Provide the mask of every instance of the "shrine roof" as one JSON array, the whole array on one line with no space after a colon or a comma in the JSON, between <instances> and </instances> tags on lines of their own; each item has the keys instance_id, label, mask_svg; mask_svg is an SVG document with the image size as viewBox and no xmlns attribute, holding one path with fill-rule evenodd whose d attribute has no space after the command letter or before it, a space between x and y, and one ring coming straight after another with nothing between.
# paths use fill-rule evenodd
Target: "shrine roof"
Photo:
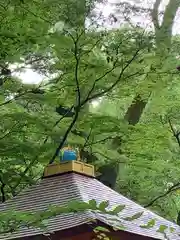
<instances>
[{"instance_id":1,"label":"shrine roof","mask_svg":"<svg viewBox=\"0 0 180 240\"><path fill-rule=\"evenodd\" d=\"M180 239L179 232L180 234L180 227L177 225L169 221L146 209L106 186L94 178L77 173L73 172L69 173L63 174L42 179L39 183L21 192L20 194L0 205L0 211L3 212L12 209L19 211L35 212L43 210L44 212L50 205L57 206L66 205L69 201L76 200L85 202L95 198L97 204L108 199L110 208L119 205L125 205L125 208L119 213L118 217L113 217L108 214L98 212L90 211L89 210L83 213L72 213L59 215L50 219L47 226L48 232L54 232L63 230L82 225L89 222L91 219L98 220L110 226L117 227L122 224L125 226L125 231L157 239L165 239L164 234L157 232L160 225L164 225L168 227L166 231L167 236L169 236L171 240L176 239ZM11 239L21 238L26 236L30 236L43 234L43 231L35 228L27 228L23 227L18 232L2 235L0 235L0 239L6 240ZM123 220L124 217L129 217L139 212L143 212L142 216L136 220L128 221ZM146 225L151 219L155 219L156 221L155 225L149 229L140 227L140 225ZM174 228L175 230L172 234L169 228Z\"/></svg>"}]
</instances>

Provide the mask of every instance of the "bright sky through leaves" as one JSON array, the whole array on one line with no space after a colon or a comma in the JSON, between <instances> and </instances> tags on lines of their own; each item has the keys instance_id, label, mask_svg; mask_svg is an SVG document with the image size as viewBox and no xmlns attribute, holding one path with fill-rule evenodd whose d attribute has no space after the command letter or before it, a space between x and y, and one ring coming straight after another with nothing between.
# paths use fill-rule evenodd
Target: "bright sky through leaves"
<instances>
[{"instance_id":1,"label":"bright sky through leaves","mask_svg":"<svg viewBox=\"0 0 180 240\"><path fill-rule=\"evenodd\" d=\"M41 75L30 69L28 69L20 73L16 74L16 76L20 77L23 81L25 83L40 83L44 78L45 77ZM115 8L115 6L113 6L113 2L114 3L124 2L121 0L109 0L107 4L100 4L97 6L98 10L103 12L104 17L107 17L114 12ZM137 6L142 6L143 4L143 7L152 8L153 4L154 4L154 0L130 0L127 2L134 4L135 2ZM151 26L151 20L150 18L146 18L142 16L138 16L140 17L136 17L133 19L135 23L143 23L143 27L148 28ZM177 14L174 25L173 32L175 34L180 33L180 24L178 24L180 21L180 10ZM160 6L160 10L163 11L168 3L170 1L168 0L163 0ZM114 27L118 27L120 25L119 24Z\"/></svg>"}]
</instances>

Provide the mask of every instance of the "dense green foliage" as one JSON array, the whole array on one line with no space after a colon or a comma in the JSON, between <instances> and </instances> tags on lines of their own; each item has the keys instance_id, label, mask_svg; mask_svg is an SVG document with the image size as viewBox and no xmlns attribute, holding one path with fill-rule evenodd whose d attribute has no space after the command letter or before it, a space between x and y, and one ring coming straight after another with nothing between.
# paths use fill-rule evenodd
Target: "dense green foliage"
<instances>
[{"instance_id":1,"label":"dense green foliage","mask_svg":"<svg viewBox=\"0 0 180 240\"><path fill-rule=\"evenodd\" d=\"M151 12L154 28L150 31L145 31L142 26L120 25L116 28L107 29L99 26L100 18L94 9L98 2L74 1L41 0L31 1L16 0L6 2L1 0L0 5L1 20L0 33L1 48L0 53L1 58L0 63L1 72L0 80L0 196L2 202L15 195L25 186L35 183L42 175L43 167L53 160L58 161L59 149L66 143L79 148L83 160L93 164L103 172L103 167L109 167L104 172L105 178L116 181L116 190L145 206L150 206L161 215L175 221L180 207L178 192L180 185L179 152L180 146L178 138L180 93L179 73L176 68L179 63L179 50L180 40L179 35L173 36L172 31L173 24L179 5L179 1L171 0L165 10L162 24L158 23L158 4L154 4L154 10L135 8L126 13L130 17L133 12L139 10L142 15ZM38 84L24 84L15 72L22 71L28 67L45 76L45 80ZM73 117L62 116L57 112L57 108L62 105L70 109ZM114 171L113 177L110 173L112 167ZM98 105L94 106L94 101L98 101ZM156 202L150 202L158 197ZM114 20L118 20L118 15Z\"/></svg>"}]
</instances>

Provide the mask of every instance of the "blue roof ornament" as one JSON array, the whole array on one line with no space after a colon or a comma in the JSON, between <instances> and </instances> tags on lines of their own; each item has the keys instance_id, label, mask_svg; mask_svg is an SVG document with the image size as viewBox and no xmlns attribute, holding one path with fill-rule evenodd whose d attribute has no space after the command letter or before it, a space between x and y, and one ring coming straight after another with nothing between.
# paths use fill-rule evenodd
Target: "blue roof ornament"
<instances>
[{"instance_id":1,"label":"blue roof ornament","mask_svg":"<svg viewBox=\"0 0 180 240\"><path fill-rule=\"evenodd\" d=\"M68 161L72 161L79 160L79 153L78 149L74 149L69 146L62 148L60 152L60 161L63 162Z\"/></svg>"}]
</instances>

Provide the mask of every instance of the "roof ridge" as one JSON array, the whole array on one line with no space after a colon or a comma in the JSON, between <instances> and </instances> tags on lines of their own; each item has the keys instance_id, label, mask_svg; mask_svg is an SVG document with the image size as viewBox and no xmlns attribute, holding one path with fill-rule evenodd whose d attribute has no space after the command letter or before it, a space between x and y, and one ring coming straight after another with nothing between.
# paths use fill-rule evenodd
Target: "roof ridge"
<instances>
[{"instance_id":1,"label":"roof ridge","mask_svg":"<svg viewBox=\"0 0 180 240\"><path fill-rule=\"evenodd\" d=\"M82 201L87 202L85 201L89 200L89 195L88 194L84 194L84 192L82 192L82 190L79 185L79 183L77 183L77 181L76 177L77 173L72 173L73 179L75 183L75 185L77 188L81 197L82 197Z\"/></svg>"},{"instance_id":2,"label":"roof ridge","mask_svg":"<svg viewBox=\"0 0 180 240\"><path fill-rule=\"evenodd\" d=\"M89 195L82 190L82 188L80 188L79 183L77 181L76 175L82 175L80 174L76 173L72 173L73 178L77 188L79 192L82 199L81 201L85 202L89 202L90 198L89 200ZM95 219L95 214L91 211L93 210L86 210L85 212L89 215L90 219L94 219L93 218ZM84 175L83 176L86 178L88 178L88 176Z\"/></svg>"}]
</instances>

